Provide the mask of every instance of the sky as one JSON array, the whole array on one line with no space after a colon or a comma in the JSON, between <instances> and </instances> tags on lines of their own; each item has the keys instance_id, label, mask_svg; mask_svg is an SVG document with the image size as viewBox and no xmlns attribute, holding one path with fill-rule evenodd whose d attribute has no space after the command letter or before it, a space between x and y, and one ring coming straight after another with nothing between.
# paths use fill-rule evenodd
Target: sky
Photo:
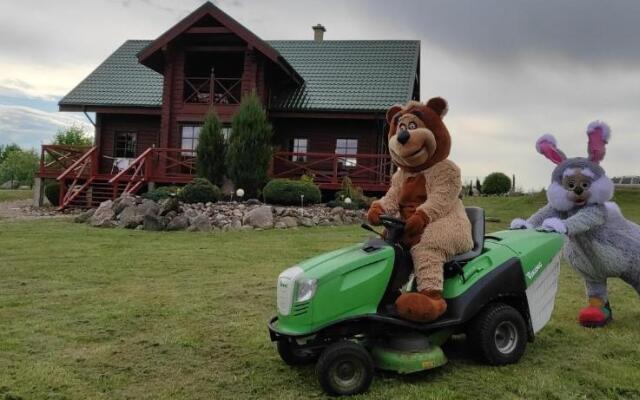
<instances>
[{"instance_id":1,"label":"sky","mask_svg":"<svg viewBox=\"0 0 640 400\"><path fill-rule=\"evenodd\" d=\"M603 166L610 176L640 174L640 136L635 125L640 113L640 1L562 0L553 1L495 0L316 0L219 0L213 2L264 40L291 39L313 39L311 26L321 22L327 29L325 40L408 39L421 41L421 100L440 95L449 101L449 112L445 119L453 138L452 159L459 164L466 181L497 171L516 175L517 185L528 191L547 186L554 165L535 152L534 143L542 133L554 133L561 149L569 156L586 155L586 127L591 120L604 119L613 130ZM0 144L12 143L35 148L50 141L57 130L75 124L92 131L92 127L83 114L57 112L57 102L127 39L154 39L201 4L203 0L3 0L0 4Z\"/></svg>"}]
</instances>

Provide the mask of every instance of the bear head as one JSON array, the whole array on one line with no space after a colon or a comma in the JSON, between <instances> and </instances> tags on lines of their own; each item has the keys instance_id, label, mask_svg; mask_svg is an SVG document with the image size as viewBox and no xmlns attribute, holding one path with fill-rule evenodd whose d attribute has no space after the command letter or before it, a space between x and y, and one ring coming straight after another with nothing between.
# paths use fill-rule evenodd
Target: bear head
<instances>
[{"instance_id":1,"label":"bear head","mask_svg":"<svg viewBox=\"0 0 640 400\"><path fill-rule=\"evenodd\" d=\"M387 111L387 121L389 126L388 145L392 160L398 167L412 172L416 172L426 169L447 158L451 147L451 139L448 131L442 120L448 109L446 100L436 97L431 99L425 104L413 100L404 105L394 105Z\"/></svg>"}]
</instances>

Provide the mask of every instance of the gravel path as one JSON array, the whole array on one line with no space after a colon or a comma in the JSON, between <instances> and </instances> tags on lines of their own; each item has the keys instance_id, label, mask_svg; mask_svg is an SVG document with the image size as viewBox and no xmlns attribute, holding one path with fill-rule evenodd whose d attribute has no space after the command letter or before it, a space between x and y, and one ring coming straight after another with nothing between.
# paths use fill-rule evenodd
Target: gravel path
<instances>
[{"instance_id":1,"label":"gravel path","mask_svg":"<svg viewBox=\"0 0 640 400\"><path fill-rule=\"evenodd\" d=\"M0 202L0 220L28 219L49 218L64 215L53 210L55 209L45 207L41 208L36 208L31 206L32 200L28 199L19 200Z\"/></svg>"}]
</instances>

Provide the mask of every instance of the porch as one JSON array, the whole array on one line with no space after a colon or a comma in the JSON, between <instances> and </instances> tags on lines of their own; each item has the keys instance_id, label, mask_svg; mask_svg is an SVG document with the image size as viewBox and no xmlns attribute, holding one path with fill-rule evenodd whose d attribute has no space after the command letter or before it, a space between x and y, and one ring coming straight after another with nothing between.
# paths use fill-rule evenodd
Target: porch
<instances>
[{"instance_id":1,"label":"porch","mask_svg":"<svg viewBox=\"0 0 640 400\"><path fill-rule=\"evenodd\" d=\"M61 145L42 145L38 178L55 180L60 183L60 210L71 206L83 208L94 207L103 201L116 198L124 194L136 194L145 186L160 184L187 184L196 176L195 157L195 150L168 148L149 147L134 159L128 159L121 169L113 167L110 173L105 173L101 166L107 162L111 165L117 163L112 160L102 160L106 157L100 155L98 146L88 147ZM298 178L304 174L312 176L322 190L340 190L343 179L348 176L354 184L369 192L383 192L388 188L393 168L390 158L387 154L352 154L275 152L270 167L270 177L275 178Z\"/></svg>"}]
</instances>

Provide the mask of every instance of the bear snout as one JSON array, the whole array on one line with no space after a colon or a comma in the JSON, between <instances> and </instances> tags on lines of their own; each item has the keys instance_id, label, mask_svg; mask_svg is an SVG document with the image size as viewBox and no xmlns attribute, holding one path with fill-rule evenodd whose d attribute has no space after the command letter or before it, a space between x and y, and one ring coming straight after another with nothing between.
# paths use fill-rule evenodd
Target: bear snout
<instances>
[{"instance_id":1,"label":"bear snout","mask_svg":"<svg viewBox=\"0 0 640 400\"><path fill-rule=\"evenodd\" d=\"M402 130L397 136L397 140L400 144L404 145L405 144L409 141L410 137L410 135L409 131L405 129L406 130Z\"/></svg>"}]
</instances>

